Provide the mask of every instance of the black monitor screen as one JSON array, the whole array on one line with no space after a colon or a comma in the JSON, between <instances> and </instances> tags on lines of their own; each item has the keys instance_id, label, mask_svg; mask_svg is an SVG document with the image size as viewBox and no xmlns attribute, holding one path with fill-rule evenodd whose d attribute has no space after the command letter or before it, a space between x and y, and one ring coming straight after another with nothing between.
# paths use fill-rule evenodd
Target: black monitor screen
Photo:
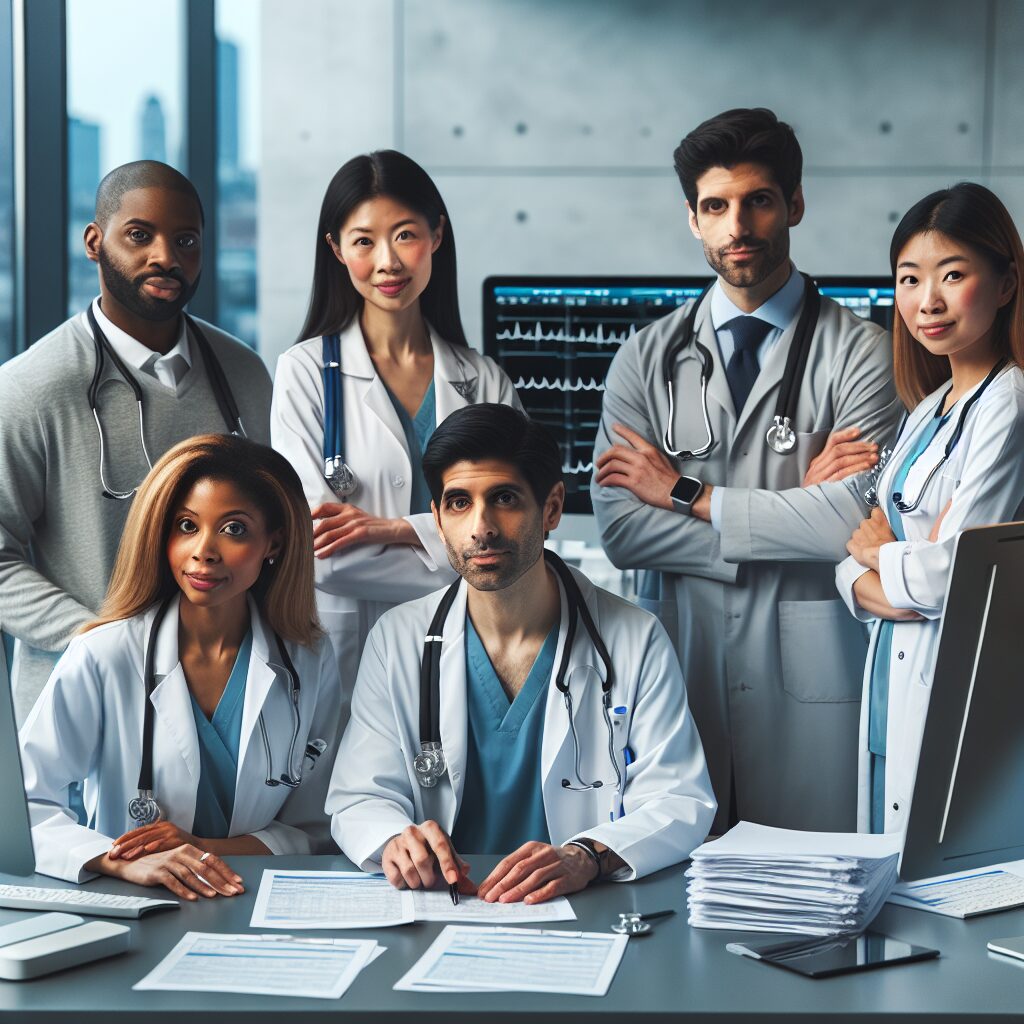
<instances>
[{"instance_id":1,"label":"black monitor screen","mask_svg":"<svg viewBox=\"0 0 1024 1024\"><path fill-rule=\"evenodd\" d=\"M500 364L512 381L527 413L548 427L560 442L567 490L566 512L590 514L589 486L592 473L592 452L600 417L606 372L616 350L630 335L699 295L710 279L706 277L523 277L487 277L483 287L484 351ZM887 326L891 325L893 288L889 278L845 277L820 279L819 290L855 313Z\"/></svg>"}]
</instances>

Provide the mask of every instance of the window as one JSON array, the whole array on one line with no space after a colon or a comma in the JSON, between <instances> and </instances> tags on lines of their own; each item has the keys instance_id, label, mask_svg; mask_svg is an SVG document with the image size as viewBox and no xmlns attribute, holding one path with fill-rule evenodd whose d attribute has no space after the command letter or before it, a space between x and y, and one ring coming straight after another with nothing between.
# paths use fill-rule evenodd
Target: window
<instances>
[{"instance_id":1,"label":"window","mask_svg":"<svg viewBox=\"0 0 1024 1024\"><path fill-rule=\"evenodd\" d=\"M259 5L247 0L219 0L216 7L217 99L217 324L257 349L257 175L259 136L258 104L259 44Z\"/></svg>"},{"instance_id":2,"label":"window","mask_svg":"<svg viewBox=\"0 0 1024 1024\"><path fill-rule=\"evenodd\" d=\"M81 311L98 292L96 267L83 255L83 231L93 217L96 187L103 176L116 166L137 159L159 159L185 172L185 0L168 0L160 5L160 18L155 18L151 7L129 0L66 0L67 38L68 178L68 316Z\"/></svg>"},{"instance_id":3,"label":"window","mask_svg":"<svg viewBox=\"0 0 1024 1024\"><path fill-rule=\"evenodd\" d=\"M0 5L0 230L0 363L9 358L16 352L15 329L15 233L14 166L13 140L14 136L12 5L11 0L1 0Z\"/></svg>"}]
</instances>

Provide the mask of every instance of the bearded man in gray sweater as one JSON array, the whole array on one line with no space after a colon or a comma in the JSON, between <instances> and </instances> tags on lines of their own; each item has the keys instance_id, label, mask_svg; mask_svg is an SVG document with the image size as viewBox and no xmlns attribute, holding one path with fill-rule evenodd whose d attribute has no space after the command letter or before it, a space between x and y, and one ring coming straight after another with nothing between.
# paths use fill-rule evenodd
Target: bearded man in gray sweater
<instances>
[{"instance_id":1,"label":"bearded man in gray sweater","mask_svg":"<svg viewBox=\"0 0 1024 1024\"><path fill-rule=\"evenodd\" d=\"M269 444L270 377L259 356L239 341L209 324L188 320L182 312L198 285L202 261L203 209L193 184L173 168L155 161L137 161L115 169L99 184L95 217L84 234L86 255L98 265L100 295L91 305L0 368L0 628L17 639L12 677L18 719L23 721L76 628L94 616L103 600L134 490L157 459L174 444L198 434L242 429L251 439Z\"/></svg>"}]
</instances>

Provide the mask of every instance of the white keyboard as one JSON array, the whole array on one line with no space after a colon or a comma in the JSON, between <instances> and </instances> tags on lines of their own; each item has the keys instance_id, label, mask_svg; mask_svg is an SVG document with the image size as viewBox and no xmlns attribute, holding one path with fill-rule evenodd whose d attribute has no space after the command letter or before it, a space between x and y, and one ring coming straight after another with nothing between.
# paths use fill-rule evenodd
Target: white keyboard
<instances>
[{"instance_id":1,"label":"white keyboard","mask_svg":"<svg viewBox=\"0 0 1024 1024\"><path fill-rule=\"evenodd\" d=\"M138 918L148 911L162 908L179 907L177 901L111 894L87 890L62 889L0 884L0 908L61 912L61 911L93 916L124 918Z\"/></svg>"},{"instance_id":2,"label":"white keyboard","mask_svg":"<svg viewBox=\"0 0 1024 1024\"><path fill-rule=\"evenodd\" d=\"M982 914L1024 906L1024 877L996 868L981 869L955 876L943 876L939 879L899 884L890 898L890 902L948 916L964 919Z\"/></svg>"}]
</instances>

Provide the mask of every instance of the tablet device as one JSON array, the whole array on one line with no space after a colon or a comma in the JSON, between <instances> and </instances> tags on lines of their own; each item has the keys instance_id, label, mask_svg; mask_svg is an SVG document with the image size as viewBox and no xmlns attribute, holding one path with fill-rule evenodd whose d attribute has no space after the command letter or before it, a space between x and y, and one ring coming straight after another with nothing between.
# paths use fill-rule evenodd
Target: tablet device
<instances>
[{"instance_id":1,"label":"tablet device","mask_svg":"<svg viewBox=\"0 0 1024 1024\"><path fill-rule=\"evenodd\" d=\"M939 955L939 950L914 945L879 933L869 931L859 936L841 936L792 939L788 941L754 945L743 943L730 943L725 948L730 952L746 956L814 978L825 977L933 958Z\"/></svg>"},{"instance_id":2,"label":"tablet device","mask_svg":"<svg viewBox=\"0 0 1024 1024\"><path fill-rule=\"evenodd\" d=\"M1017 936L1009 938L992 940L987 943L987 948L992 951L1000 954L1013 957L1024 960L1024 936Z\"/></svg>"}]
</instances>

